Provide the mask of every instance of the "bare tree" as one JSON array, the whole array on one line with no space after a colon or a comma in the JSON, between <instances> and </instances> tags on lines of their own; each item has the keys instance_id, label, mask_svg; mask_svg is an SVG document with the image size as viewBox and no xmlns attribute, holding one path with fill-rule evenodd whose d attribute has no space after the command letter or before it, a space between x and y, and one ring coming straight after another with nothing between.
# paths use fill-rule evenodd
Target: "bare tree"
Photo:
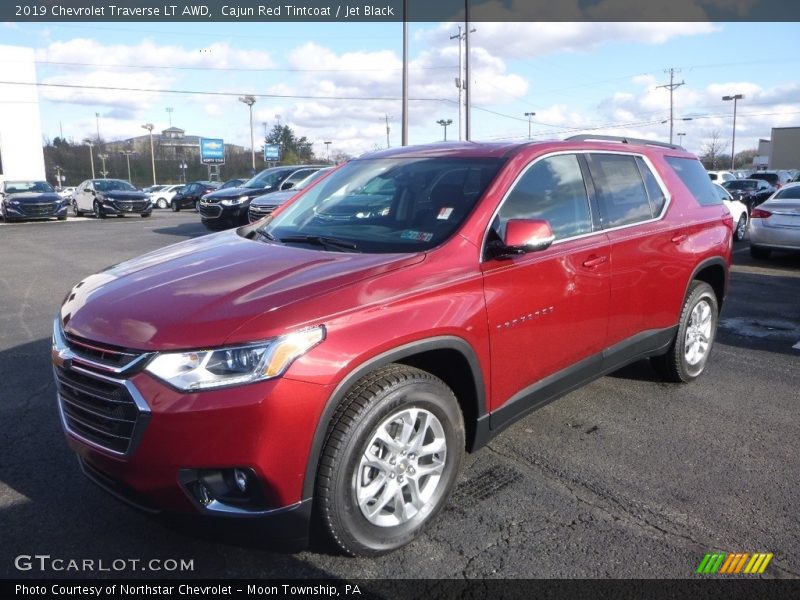
<instances>
[{"instance_id":1,"label":"bare tree","mask_svg":"<svg viewBox=\"0 0 800 600\"><path fill-rule=\"evenodd\" d=\"M717 170L718 165L722 164L723 153L728 149L728 141L723 142L719 130L713 130L709 141L704 144L701 150L700 160L707 169L713 170ZM730 162L730 156L727 161Z\"/></svg>"}]
</instances>

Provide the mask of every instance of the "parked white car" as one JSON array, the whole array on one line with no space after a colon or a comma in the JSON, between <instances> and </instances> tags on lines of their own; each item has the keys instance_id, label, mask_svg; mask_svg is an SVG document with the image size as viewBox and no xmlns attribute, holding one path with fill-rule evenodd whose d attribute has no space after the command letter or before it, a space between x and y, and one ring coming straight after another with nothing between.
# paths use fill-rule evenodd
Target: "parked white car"
<instances>
[{"instance_id":1,"label":"parked white car","mask_svg":"<svg viewBox=\"0 0 800 600\"><path fill-rule=\"evenodd\" d=\"M719 183L736 179L735 175L729 171L708 171L708 175L712 182Z\"/></svg>"},{"instance_id":2,"label":"parked white car","mask_svg":"<svg viewBox=\"0 0 800 600\"><path fill-rule=\"evenodd\" d=\"M735 225L734 235L735 241L741 241L744 237L747 230L749 218L747 206L743 202L734 199L728 191L716 182L713 187L718 191L720 198L721 198L731 214Z\"/></svg>"},{"instance_id":3,"label":"parked white car","mask_svg":"<svg viewBox=\"0 0 800 600\"><path fill-rule=\"evenodd\" d=\"M76 189L75 185L74 186L66 187L57 192L62 199L71 200Z\"/></svg>"},{"instance_id":4,"label":"parked white car","mask_svg":"<svg viewBox=\"0 0 800 600\"><path fill-rule=\"evenodd\" d=\"M178 191L184 187L183 183L178 185L169 185L149 194L154 206L161 209L168 208L172 199Z\"/></svg>"}]
</instances>

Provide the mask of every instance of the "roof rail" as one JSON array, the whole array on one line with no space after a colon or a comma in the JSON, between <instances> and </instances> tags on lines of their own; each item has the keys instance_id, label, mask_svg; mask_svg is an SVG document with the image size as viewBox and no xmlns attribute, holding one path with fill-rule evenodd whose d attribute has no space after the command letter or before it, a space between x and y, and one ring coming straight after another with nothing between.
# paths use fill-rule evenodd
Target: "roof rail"
<instances>
[{"instance_id":1,"label":"roof rail","mask_svg":"<svg viewBox=\"0 0 800 600\"><path fill-rule=\"evenodd\" d=\"M618 136L599 135L587 134L581 134L566 138L566 141L603 141L616 142L626 144L631 144L655 146L678 150L685 150L681 146L658 141Z\"/></svg>"}]
</instances>

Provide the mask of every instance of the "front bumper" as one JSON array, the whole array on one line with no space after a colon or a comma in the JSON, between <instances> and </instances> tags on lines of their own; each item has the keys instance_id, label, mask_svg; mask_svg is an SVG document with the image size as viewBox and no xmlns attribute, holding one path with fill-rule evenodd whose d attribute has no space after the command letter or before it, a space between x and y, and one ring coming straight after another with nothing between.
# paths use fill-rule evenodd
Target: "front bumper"
<instances>
[{"instance_id":1,"label":"front bumper","mask_svg":"<svg viewBox=\"0 0 800 600\"><path fill-rule=\"evenodd\" d=\"M199 210L201 217L201 222L210 229L216 230L235 227L249 223L248 214L250 202L248 201L238 205L230 206L225 206L218 202L210 203L201 201L199 205Z\"/></svg>"},{"instance_id":2,"label":"front bumper","mask_svg":"<svg viewBox=\"0 0 800 600\"><path fill-rule=\"evenodd\" d=\"M38 208L26 207L22 205L15 206L10 204L5 204L5 211L6 219L11 220L45 220L55 218L66 218L68 211L68 204L64 203L63 205L50 207Z\"/></svg>"},{"instance_id":3,"label":"front bumper","mask_svg":"<svg viewBox=\"0 0 800 600\"><path fill-rule=\"evenodd\" d=\"M139 214L143 215L152 213L153 205L150 201L142 208L139 203L122 203L106 200L100 205L103 213L110 216L132 214Z\"/></svg>"},{"instance_id":4,"label":"front bumper","mask_svg":"<svg viewBox=\"0 0 800 600\"><path fill-rule=\"evenodd\" d=\"M102 373L69 349L57 331L54 337L54 358L59 411L69 446L77 453L83 471L93 482L123 501L147 512L263 519L303 525L310 510L310 500L303 497L302 491L307 463L316 425L331 391L331 387L298 381L283 377L242 386L191 393L179 392L140 369L150 357L136 364L134 373ZM140 415L128 446L109 448L102 437L80 429L82 409L77 407L74 387L65 372L91 393L90 377L96 377L104 385L117 385L136 399ZM191 474L243 468L252 474L252 489L257 492L258 503L232 504L222 495L219 501L202 504L191 484ZM105 428L103 421L89 414L84 421L88 426ZM298 530L293 537L303 537L307 532ZM115 435L122 435L121 430L108 428ZM287 533L280 522L275 527Z\"/></svg>"}]
</instances>

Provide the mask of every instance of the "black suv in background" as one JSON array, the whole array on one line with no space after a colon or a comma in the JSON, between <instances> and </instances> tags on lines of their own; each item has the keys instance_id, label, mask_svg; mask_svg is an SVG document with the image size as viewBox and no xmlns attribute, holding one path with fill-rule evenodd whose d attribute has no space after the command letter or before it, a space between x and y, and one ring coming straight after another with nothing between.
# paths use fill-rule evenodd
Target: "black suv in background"
<instances>
[{"instance_id":1,"label":"black suv in background","mask_svg":"<svg viewBox=\"0 0 800 600\"><path fill-rule=\"evenodd\" d=\"M746 205L749 212L754 207L766 201L777 189L765 180L753 178L726 181L720 185L729 192L733 198L742 202Z\"/></svg>"},{"instance_id":2,"label":"black suv in background","mask_svg":"<svg viewBox=\"0 0 800 600\"><path fill-rule=\"evenodd\" d=\"M0 187L0 215L6 223L12 220L57 218L64 221L67 217L67 211L68 203L62 199L46 181L4 181Z\"/></svg>"},{"instance_id":3,"label":"black suv in background","mask_svg":"<svg viewBox=\"0 0 800 600\"><path fill-rule=\"evenodd\" d=\"M174 195L170 202L170 208L176 213L182 209L197 209L200 201L203 196L217 189L217 187L214 183L207 181L195 181L186 185Z\"/></svg>"},{"instance_id":4,"label":"black suv in background","mask_svg":"<svg viewBox=\"0 0 800 600\"><path fill-rule=\"evenodd\" d=\"M202 222L208 229L217 230L234 227L248 223L248 212L251 201L258 196L277 191L290 189L296 184L318 170L325 165L294 165L269 168L263 171L239 187L221 189L206 195L202 199L199 206Z\"/></svg>"}]
</instances>

